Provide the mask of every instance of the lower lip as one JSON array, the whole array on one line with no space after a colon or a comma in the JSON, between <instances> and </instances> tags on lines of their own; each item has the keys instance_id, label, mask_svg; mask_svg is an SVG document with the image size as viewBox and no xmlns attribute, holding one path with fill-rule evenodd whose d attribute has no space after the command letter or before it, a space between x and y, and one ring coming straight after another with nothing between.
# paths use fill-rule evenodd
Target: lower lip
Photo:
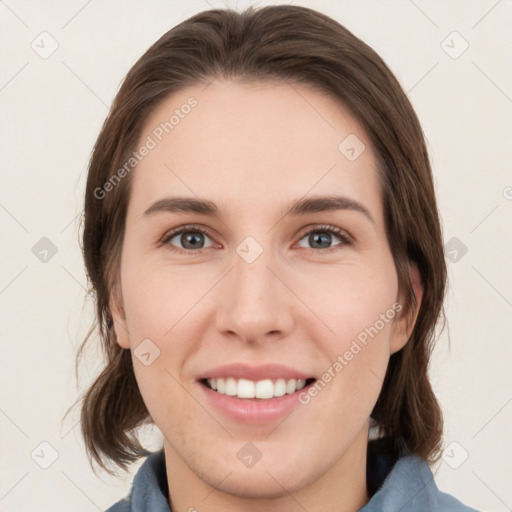
<instances>
[{"instance_id":1,"label":"lower lip","mask_svg":"<svg viewBox=\"0 0 512 512\"><path fill-rule=\"evenodd\" d=\"M242 399L235 396L231 396L218 393L200 382L198 384L211 404L224 415L235 421L253 425L262 425L276 422L285 418L292 412L294 408L300 405L299 398L299 393L306 391L309 385L294 393L268 399Z\"/></svg>"}]
</instances>

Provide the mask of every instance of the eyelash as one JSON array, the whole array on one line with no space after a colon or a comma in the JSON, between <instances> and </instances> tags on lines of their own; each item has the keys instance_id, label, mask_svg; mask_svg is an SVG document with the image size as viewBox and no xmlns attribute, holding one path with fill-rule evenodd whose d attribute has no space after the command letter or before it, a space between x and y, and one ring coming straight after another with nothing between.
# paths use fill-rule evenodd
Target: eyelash
<instances>
[{"instance_id":1,"label":"eyelash","mask_svg":"<svg viewBox=\"0 0 512 512\"><path fill-rule=\"evenodd\" d=\"M195 225L185 225L187 226L182 226L166 234L161 241L161 245L167 245L170 250L177 253L189 255L194 254L202 254L204 248L194 250L188 249L183 249L173 246L169 243L171 239L180 234L191 232L204 234L213 240L212 234L205 228ZM311 248L312 251L325 253L335 251L344 246L350 246L354 243L352 240L344 230L330 225L315 225L301 235L300 240L314 232L335 234L341 241L341 243L332 247L324 249L315 249Z\"/></svg>"}]
</instances>

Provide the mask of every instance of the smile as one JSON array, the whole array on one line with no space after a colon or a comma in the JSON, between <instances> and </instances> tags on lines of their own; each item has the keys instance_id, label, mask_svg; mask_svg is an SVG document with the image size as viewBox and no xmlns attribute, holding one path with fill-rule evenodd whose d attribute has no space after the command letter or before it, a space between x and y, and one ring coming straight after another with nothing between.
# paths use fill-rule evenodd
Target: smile
<instances>
[{"instance_id":1,"label":"smile","mask_svg":"<svg viewBox=\"0 0 512 512\"><path fill-rule=\"evenodd\" d=\"M196 376L199 394L204 397L206 409L211 409L212 413L239 424L252 425L271 425L283 421L295 408L302 407L299 399L300 393L304 393L317 380L310 371L302 371L297 368L289 367L279 364L265 364L256 366L240 362L207 369Z\"/></svg>"},{"instance_id":2,"label":"smile","mask_svg":"<svg viewBox=\"0 0 512 512\"><path fill-rule=\"evenodd\" d=\"M206 386L220 394L230 396L246 399L259 399L266 400L294 393L302 389L314 379L287 379L283 378L273 379L267 379L255 381L243 378L237 379L232 376L227 378L212 378L204 379L203 382Z\"/></svg>"}]
</instances>

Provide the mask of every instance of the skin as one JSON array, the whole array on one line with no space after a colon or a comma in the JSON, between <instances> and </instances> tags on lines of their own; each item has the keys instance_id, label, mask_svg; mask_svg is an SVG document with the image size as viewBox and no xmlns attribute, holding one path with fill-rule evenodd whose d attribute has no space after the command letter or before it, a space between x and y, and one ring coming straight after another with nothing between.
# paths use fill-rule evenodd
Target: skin
<instances>
[{"instance_id":1,"label":"skin","mask_svg":"<svg viewBox=\"0 0 512 512\"><path fill-rule=\"evenodd\" d=\"M208 86L191 86L165 99L145 122L141 142L192 95L199 103L140 163L134 171L122 252L119 284L110 297L119 346L133 350L146 338L159 348L161 354L147 367L133 356L136 378L150 414L163 436L172 511L184 512L190 509L213 511L356 511L369 500L366 484L366 453L369 417L380 391L390 355L404 346L412 328L403 315L394 318L306 405L300 405L279 424L252 426L233 421L211 407L200 392L196 378L200 372L231 362L281 363L320 378L366 326L372 326L399 298L397 274L386 237L380 184L369 139L359 123L337 100L304 87L277 82L241 84L219 79ZM297 216L285 215L290 203L302 196L342 195L363 204L374 221L355 210L335 210ZM220 208L217 217L193 213L163 212L147 216L143 213L157 200L177 195L211 200ZM209 229L212 236L204 235L204 248L185 250L179 235L162 245L161 240L173 229L190 223ZM329 252L316 247L307 234L317 224L340 227L353 241L347 245L333 233L327 241ZM355 161L349 161L337 148L348 134L355 134L367 148ZM250 265L235 250L249 234L264 248L262 254ZM260 461L249 469L237 458L238 451L250 440L262 454ZM416 269L410 266L419 306L422 292Z\"/></svg>"}]
</instances>

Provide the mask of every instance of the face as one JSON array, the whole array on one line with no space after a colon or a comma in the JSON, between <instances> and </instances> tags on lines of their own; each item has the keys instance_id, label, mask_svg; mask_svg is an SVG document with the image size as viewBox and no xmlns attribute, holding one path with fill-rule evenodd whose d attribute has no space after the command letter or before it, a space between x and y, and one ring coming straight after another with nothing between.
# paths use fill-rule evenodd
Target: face
<instances>
[{"instance_id":1,"label":"face","mask_svg":"<svg viewBox=\"0 0 512 512\"><path fill-rule=\"evenodd\" d=\"M349 473L352 466L364 460L370 413L379 395L390 354L402 348L409 336L400 314L397 274L386 237L380 183L369 139L358 122L336 100L307 88L280 83L237 84L219 80L210 85L189 87L162 102L146 122L140 142L150 148L134 170L122 251L119 286L111 301L119 345L131 350L136 378L151 417L164 435L167 467L183 485L215 486L218 490L245 497L277 497Z\"/></svg>"}]
</instances>

